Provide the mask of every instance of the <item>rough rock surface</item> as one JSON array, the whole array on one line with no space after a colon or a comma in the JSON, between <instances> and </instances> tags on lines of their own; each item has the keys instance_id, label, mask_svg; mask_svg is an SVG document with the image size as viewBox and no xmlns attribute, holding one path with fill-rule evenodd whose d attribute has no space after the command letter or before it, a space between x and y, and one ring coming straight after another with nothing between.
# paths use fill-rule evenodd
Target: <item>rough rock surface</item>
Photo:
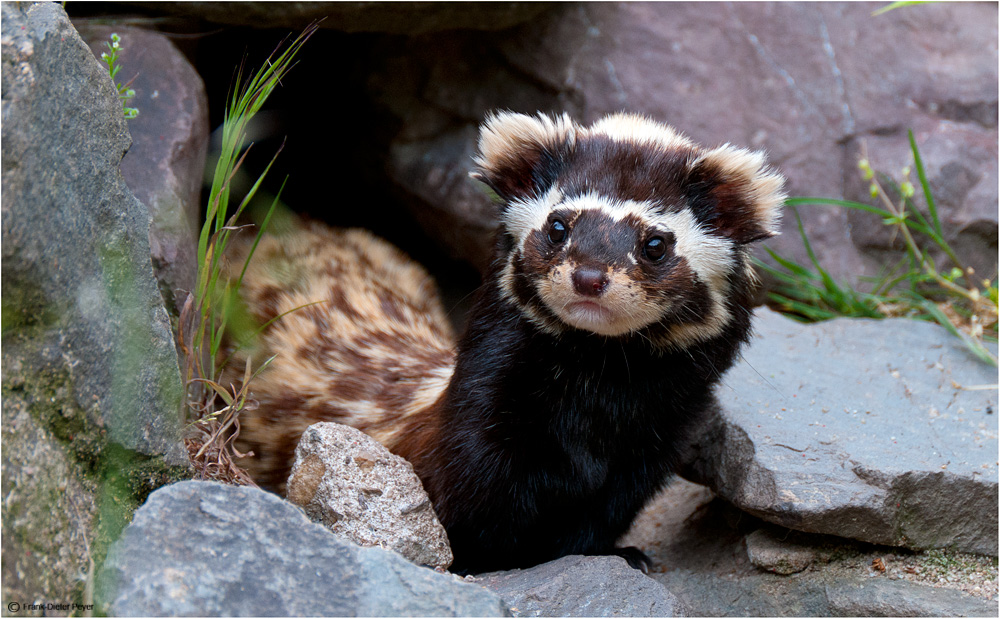
<instances>
[{"instance_id":1,"label":"rough rock surface","mask_svg":"<svg viewBox=\"0 0 1000 619\"><path fill-rule=\"evenodd\" d=\"M392 552L377 548L361 548L330 533L327 529L308 520L294 505L262 490L189 480L168 486L153 493L112 548L96 582L100 609L116 616L503 616L506 611L498 595L453 576L418 567Z\"/></svg>"},{"instance_id":2,"label":"rough rock surface","mask_svg":"<svg viewBox=\"0 0 1000 619\"><path fill-rule=\"evenodd\" d=\"M219 23L260 27L302 28L313 21L322 19L320 26L347 32L380 32L396 34L415 34L457 29L486 30L503 30L535 17L547 9L551 3L517 2L500 3L478 2L437 3L431 2L386 3L380 2L242 2L238 5L215 2L189 2L173 5L154 2L132 2L148 9L196 17Z\"/></svg>"},{"instance_id":3,"label":"rough rock surface","mask_svg":"<svg viewBox=\"0 0 1000 619\"><path fill-rule=\"evenodd\" d=\"M782 539L764 529L759 529L746 536L745 543L749 560L757 567L778 574L786 575L803 571L817 560L817 552L808 545L799 544L792 540Z\"/></svg>"},{"instance_id":4,"label":"rough rock surface","mask_svg":"<svg viewBox=\"0 0 1000 619\"><path fill-rule=\"evenodd\" d=\"M870 580L828 586L825 591L833 616L858 617L985 617L996 616L997 605L970 598L959 592L932 588L904 581Z\"/></svg>"},{"instance_id":5,"label":"rough rock surface","mask_svg":"<svg viewBox=\"0 0 1000 619\"><path fill-rule=\"evenodd\" d=\"M88 570L88 553L98 515L98 484L87 475L87 467L66 451L65 446L46 426L39 423L30 413L29 400L19 391L5 389L3 394L2 453L3 530L2 543L2 578L4 599L19 602L82 599L82 584L77 577Z\"/></svg>"},{"instance_id":6,"label":"rough rock surface","mask_svg":"<svg viewBox=\"0 0 1000 619\"><path fill-rule=\"evenodd\" d=\"M453 34L415 39L372 80L372 92L403 122L391 152L389 173L414 199L414 213L430 208L471 226L468 238L449 228L440 237L455 253L483 267L483 254L473 235L495 224L486 198L470 190L464 176L471 166L467 137L489 109L568 112L586 123L622 108L646 114L673 124L701 144L730 142L764 150L788 178L789 195L841 197L856 190L861 140L867 140L871 160L895 175L908 149L906 129L914 128L935 191L947 196L941 215L952 224L960 255L984 276L996 274L997 200L997 5L949 2L906 7L873 18L877 3L568 3L504 34ZM866 232L881 223L872 216L829 207L804 207L801 211L820 261L840 279L874 274L887 262L883 250L871 246ZM783 224L784 235L769 242L780 253L808 260L791 216Z\"/></svg>"},{"instance_id":7,"label":"rough rock surface","mask_svg":"<svg viewBox=\"0 0 1000 619\"><path fill-rule=\"evenodd\" d=\"M395 455L369 436L349 426L335 423L318 423L307 428L299 442L287 488L288 500L301 506L309 517L337 534L362 546L378 546L396 551L417 564L447 568L453 559L446 532L438 520L430 501L410 463Z\"/></svg>"},{"instance_id":8,"label":"rough rock surface","mask_svg":"<svg viewBox=\"0 0 1000 619\"><path fill-rule=\"evenodd\" d=\"M981 163L997 160L998 141L995 129L984 129L980 124L955 122L949 119L932 119L914 124L913 129L941 219L942 230L946 240L967 267L971 266L979 276L977 280L997 277L997 206L998 166ZM876 216L851 209L847 214L853 245L871 258L883 257L883 262L888 265L903 244L891 227L878 225ZM899 179L905 166L911 169L909 180L920 190L909 143L894 136L871 135L864 137L872 166ZM858 174L845 174L847 182L844 189L845 198L861 202L869 202L869 183ZM935 246L930 246L931 255L938 264L948 264L948 258ZM854 138L847 147L852 152L861 152L860 141ZM996 127L995 115L992 126Z\"/></svg>"},{"instance_id":9,"label":"rough rock surface","mask_svg":"<svg viewBox=\"0 0 1000 619\"><path fill-rule=\"evenodd\" d=\"M109 76L76 33L59 3L2 3L2 128L3 474L3 586L5 599L67 601L82 593L87 554L99 555L102 535L112 535L132 503L163 480L182 473L186 458L180 440L180 416L183 393L169 320L153 276L148 238L149 214L125 184L117 167L130 142L126 124ZM98 497L110 507L99 511Z\"/></svg>"},{"instance_id":10,"label":"rough rock surface","mask_svg":"<svg viewBox=\"0 0 1000 619\"><path fill-rule=\"evenodd\" d=\"M720 412L698 444L699 454L684 476L705 484L738 507L768 521L797 530L831 534L876 543L917 548L937 547L994 555L997 551L997 392L995 388L996 370L970 355L956 338L937 325L902 319L884 320L842 319L804 326L767 310L759 310L755 322L757 335L737 366L727 373L719 390Z\"/></svg>"},{"instance_id":11,"label":"rough rock surface","mask_svg":"<svg viewBox=\"0 0 1000 619\"><path fill-rule=\"evenodd\" d=\"M150 215L150 247L154 270L168 310L176 317L197 278L196 250L201 206L201 193L208 139L208 106L204 86L199 75L168 38L159 33L132 27L97 25L77 22L76 26L97 57L108 50L104 47L112 32L121 36L121 69L116 79L121 83L130 82L137 95L128 104L139 109L139 116L128 121L132 144L121 163L122 175L135 196L146 205Z\"/></svg>"},{"instance_id":12,"label":"rough rock surface","mask_svg":"<svg viewBox=\"0 0 1000 619\"><path fill-rule=\"evenodd\" d=\"M940 551L918 553L861 543L832 536L800 533L763 522L711 494L708 489L678 478L640 514L634 526L620 544L637 546L647 552L655 564L650 574L684 603L692 616L864 616L884 614L887 608L895 608L898 615L933 616L997 616L996 565L971 571L966 566L991 564L984 557ZM789 575L780 575L752 564L746 548L762 529L772 538L793 543L792 550L813 552L817 560L803 570ZM884 559L885 572L872 567L875 558Z\"/></svg>"},{"instance_id":13,"label":"rough rock surface","mask_svg":"<svg viewBox=\"0 0 1000 619\"><path fill-rule=\"evenodd\" d=\"M118 167L131 139L109 78L58 7L40 3L22 8L6 4L3 53L9 70L4 72L3 129L3 268L4 332L16 336L4 345L15 344L22 360L20 372L67 372L72 406L85 412L86 422L101 427L113 441L144 454L184 458L178 439L182 390L169 322L152 275L148 237L149 214L124 183ZM62 352L51 355L50 345Z\"/></svg>"},{"instance_id":14,"label":"rough rock surface","mask_svg":"<svg viewBox=\"0 0 1000 619\"><path fill-rule=\"evenodd\" d=\"M475 581L498 593L510 608L515 617L561 616L566 617L674 617L687 616L684 605L669 591L659 583L631 567L621 557L598 557L568 556L528 569L489 573L475 577Z\"/></svg>"}]
</instances>

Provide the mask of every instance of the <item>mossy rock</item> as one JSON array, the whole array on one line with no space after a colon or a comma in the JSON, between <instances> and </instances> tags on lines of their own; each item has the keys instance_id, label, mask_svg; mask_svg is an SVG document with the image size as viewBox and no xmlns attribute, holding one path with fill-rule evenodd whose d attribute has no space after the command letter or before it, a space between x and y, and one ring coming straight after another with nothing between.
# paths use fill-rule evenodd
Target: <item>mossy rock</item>
<instances>
[{"instance_id":1,"label":"mossy rock","mask_svg":"<svg viewBox=\"0 0 1000 619\"><path fill-rule=\"evenodd\" d=\"M3 461L3 590L5 599L83 602L88 576L146 496L161 484L190 475L181 439L183 390L171 326L153 275L149 245L149 214L123 182L118 166L130 142L120 103L107 73L75 31L58 3L3 3L2 10L4 118L2 134Z\"/></svg>"}]
</instances>

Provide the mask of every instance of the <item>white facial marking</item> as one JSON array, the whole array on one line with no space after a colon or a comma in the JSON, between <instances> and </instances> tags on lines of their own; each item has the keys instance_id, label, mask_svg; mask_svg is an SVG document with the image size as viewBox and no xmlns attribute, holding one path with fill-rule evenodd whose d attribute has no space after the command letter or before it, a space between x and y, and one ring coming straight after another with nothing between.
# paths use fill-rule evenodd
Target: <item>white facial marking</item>
<instances>
[{"instance_id":1,"label":"white facial marking","mask_svg":"<svg viewBox=\"0 0 1000 619\"><path fill-rule=\"evenodd\" d=\"M596 210L617 221L621 221L630 216L637 217L647 223L653 222L658 215L658 206L652 203L627 200L617 200L592 192L569 199L558 205L559 207L574 211L582 211L588 209Z\"/></svg>"},{"instance_id":2,"label":"white facial marking","mask_svg":"<svg viewBox=\"0 0 1000 619\"><path fill-rule=\"evenodd\" d=\"M502 217L503 222L508 232L514 238L518 248L523 248L524 241L532 230L542 230L549 215L562 200L563 196L557 184L555 185L541 198L514 201L509 204Z\"/></svg>"},{"instance_id":3,"label":"white facial marking","mask_svg":"<svg viewBox=\"0 0 1000 619\"><path fill-rule=\"evenodd\" d=\"M504 224L517 243L519 251L523 251L526 238L534 230L542 230L551 212L557 208L577 212L592 209L619 222L634 219L647 229L674 234L674 252L685 259L697 278L707 286L713 307L708 316L692 317L698 321L676 327L671 334L671 339L688 340L703 333L716 334L729 319L723 303L728 290L728 277L734 266L732 262L733 241L707 232L687 209L667 213L659 204L613 199L592 192L566 200L557 185L540 198L513 202L505 214ZM534 285L544 303L564 324L604 335L620 335L643 328L662 318L674 304L669 299L647 300L642 289L623 273L611 273L613 281L608 292L597 299L583 297L576 292L572 282L572 265L563 263L544 278L534 280ZM522 307L523 314L533 323L550 333L559 332L559 328L532 307ZM503 295L513 301L514 263L513 255L508 261L501 276ZM638 264L638 257L630 252L627 259L633 264ZM567 244L572 243L572 229Z\"/></svg>"},{"instance_id":4,"label":"white facial marking","mask_svg":"<svg viewBox=\"0 0 1000 619\"><path fill-rule=\"evenodd\" d=\"M685 209L675 212L664 212L654 203L616 200L591 193L564 201L559 207L574 210L594 209L618 221L622 221L627 217L637 217L646 228L673 233L675 238L674 252L686 259L699 278L714 290L726 292L726 279L734 266L731 262L733 242L726 238L711 234L700 225L689 210ZM634 261L635 257L630 254L630 259Z\"/></svg>"}]
</instances>

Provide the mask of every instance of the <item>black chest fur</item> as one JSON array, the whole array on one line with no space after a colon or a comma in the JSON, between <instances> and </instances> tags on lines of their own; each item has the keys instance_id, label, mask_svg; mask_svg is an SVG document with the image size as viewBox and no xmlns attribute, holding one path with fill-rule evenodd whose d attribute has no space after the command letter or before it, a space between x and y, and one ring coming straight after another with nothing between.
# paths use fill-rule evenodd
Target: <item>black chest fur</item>
<instances>
[{"instance_id":1,"label":"black chest fur","mask_svg":"<svg viewBox=\"0 0 1000 619\"><path fill-rule=\"evenodd\" d=\"M447 396L440 452L443 464L426 482L455 552L454 571L471 572L529 566L569 554L609 554L643 505L662 487L682 454L690 430L709 404L711 387L722 370L720 360L704 353L656 354L639 337L609 338L578 331L550 337L523 320L484 320L486 316L475 316L461 346L456 373ZM508 315L499 299L485 306Z\"/></svg>"}]
</instances>

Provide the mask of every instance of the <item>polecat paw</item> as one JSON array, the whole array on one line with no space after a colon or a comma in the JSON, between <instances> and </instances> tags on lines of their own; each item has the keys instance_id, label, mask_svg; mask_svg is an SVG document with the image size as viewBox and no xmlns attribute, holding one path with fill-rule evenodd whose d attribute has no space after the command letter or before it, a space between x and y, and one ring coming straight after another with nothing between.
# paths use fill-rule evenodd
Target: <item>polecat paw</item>
<instances>
[{"instance_id":1,"label":"polecat paw","mask_svg":"<svg viewBox=\"0 0 1000 619\"><path fill-rule=\"evenodd\" d=\"M622 548L616 548L608 554L619 556L626 560L630 567L640 570L644 574L648 574L653 564L652 560L642 551L635 547L626 547Z\"/></svg>"}]
</instances>

